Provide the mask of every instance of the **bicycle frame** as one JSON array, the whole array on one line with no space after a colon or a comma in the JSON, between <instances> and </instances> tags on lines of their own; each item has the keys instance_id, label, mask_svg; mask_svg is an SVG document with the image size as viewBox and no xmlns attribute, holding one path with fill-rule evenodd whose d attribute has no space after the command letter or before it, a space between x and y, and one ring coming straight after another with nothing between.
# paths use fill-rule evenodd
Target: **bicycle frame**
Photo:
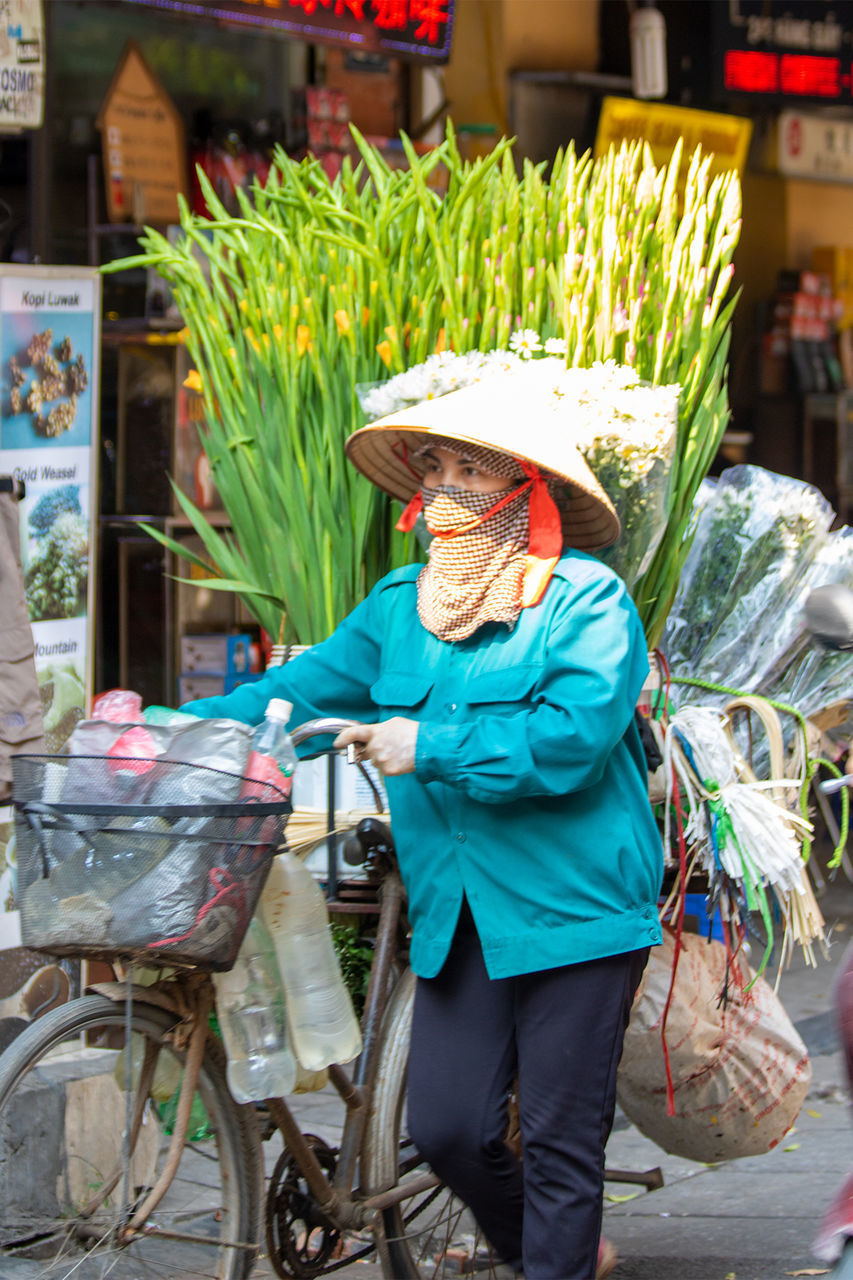
<instances>
[{"instance_id":1,"label":"bicycle frame","mask_svg":"<svg viewBox=\"0 0 853 1280\"><path fill-rule=\"evenodd\" d=\"M362 1021L363 1047L353 1079L338 1063L329 1066L329 1079L347 1109L334 1177L330 1181L283 1097L265 1100L269 1114L300 1169L319 1208L342 1229L359 1229L372 1226L382 1211L440 1184L440 1178L430 1173L412 1179L403 1187L399 1186L365 1197L357 1195L355 1177L376 1081L384 1016L392 985L405 892L395 860L380 853L377 868L380 886L380 906L374 958L371 968ZM204 990L209 994L210 982L205 977L193 1000L186 1000L187 974L144 989L119 982L93 984L91 989L122 1003L138 997L180 1014L191 1050L188 1054L169 1158L160 1181L123 1229L126 1238L145 1230L145 1220L168 1189L174 1170L172 1155L176 1156L186 1141L192 1099L195 1091L207 1029L207 1016L201 1017ZM291 734L296 746L312 736L335 735L356 722L337 719L317 719L301 726ZM155 1061L145 1059L142 1082L150 1081ZM93 1198L92 1212L102 1196Z\"/></svg>"}]
</instances>

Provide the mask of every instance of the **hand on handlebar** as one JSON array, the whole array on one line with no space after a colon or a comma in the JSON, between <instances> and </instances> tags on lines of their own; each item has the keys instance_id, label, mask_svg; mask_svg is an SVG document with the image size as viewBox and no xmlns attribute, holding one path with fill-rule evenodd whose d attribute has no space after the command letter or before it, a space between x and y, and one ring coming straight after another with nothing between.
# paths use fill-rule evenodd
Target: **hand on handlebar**
<instances>
[{"instance_id":1,"label":"hand on handlebar","mask_svg":"<svg viewBox=\"0 0 853 1280\"><path fill-rule=\"evenodd\" d=\"M393 717L388 720L372 725L357 725L344 729L335 739L334 745L338 750L354 743L361 759L370 761L383 775L390 776L414 772L415 762L415 748L419 724L415 721L401 717Z\"/></svg>"}]
</instances>

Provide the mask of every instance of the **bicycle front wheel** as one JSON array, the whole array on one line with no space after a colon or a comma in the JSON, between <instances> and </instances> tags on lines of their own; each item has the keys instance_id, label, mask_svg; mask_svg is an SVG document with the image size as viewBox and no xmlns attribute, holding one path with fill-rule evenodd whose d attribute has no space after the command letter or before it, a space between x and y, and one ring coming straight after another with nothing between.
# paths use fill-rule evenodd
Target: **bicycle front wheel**
<instances>
[{"instance_id":1,"label":"bicycle front wheel","mask_svg":"<svg viewBox=\"0 0 853 1280\"><path fill-rule=\"evenodd\" d=\"M497 1262L470 1209L444 1185L440 1184L405 1198L382 1213L379 1253L386 1280L435 1280L474 1271L478 1280L489 1280L497 1275ZM420 1180L430 1170L408 1137L406 1121L406 1091L408 1058L415 985L415 975L408 969L397 983L385 1014L382 1043L370 1118L365 1135L362 1160L364 1190L371 1195Z\"/></svg>"},{"instance_id":2,"label":"bicycle front wheel","mask_svg":"<svg viewBox=\"0 0 853 1280\"><path fill-rule=\"evenodd\" d=\"M122 1228L156 1182L169 1149L169 1099L180 1083L184 1059L166 1037L176 1016L143 1002L133 1003L130 1069L125 1051L125 1005L95 994L63 1005L28 1027L0 1058L0 1274L9 1279L37 1277L41 1280L127 1280L212 1278L216 1280L245 1280L257 1254L261 1197L259 1140L254 1114L234 1102L226 1085L223 1053L213 1040L206 1046L189 1132L170 1188L139 1232L124 1243ZM138 1094L146 1048L158 1054L150 1088Z\"/></svg>"}]
</instances>

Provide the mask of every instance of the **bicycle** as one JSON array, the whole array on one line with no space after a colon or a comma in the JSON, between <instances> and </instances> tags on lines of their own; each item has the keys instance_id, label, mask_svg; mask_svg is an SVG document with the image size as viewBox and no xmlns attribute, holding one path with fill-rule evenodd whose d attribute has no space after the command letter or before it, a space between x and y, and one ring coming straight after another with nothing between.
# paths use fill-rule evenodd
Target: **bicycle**
<instances>
[{"instance_id":1,"label":"bicycle","mask_svg":"<svg viewBox=\"0 0 853 1280\"><path fill-rule=\"evenodd\" d=\"M405 1084L414 977L408 967L405 898L389 829L371 818L358 829L367 880L377 891L379 912L374 955L362 1019L364 1047L352 1075L339 1065L330 1066L329 1078L347 1110L339 1149L301 1131L285 1099L267 1099L269 1130L280 1132L284 1145L264 1196L258 1109L235 1103L227 1089L223 1046L209 1024L214 991L208 969L185 961L142 986L128 965L124 980L97 982L83 995L32 1023L0 1058L0 1159L30 1160L35 1173L24 1200L0 1186L0 1270L5 1277L141 1280L145 1276L201 1276L245 1280L261 1253L261 1206L265 1203L266 1252L277 1275L312 1280L376 1252L390 1280L416 1280L441 1273L451 1248L464 1232L470 1268L492 1275L493 1260L471 1217L425 1166L405 1134ZM145 823L133 806L47 803L16 796L16 811L40 832L73 829L91 842L118 821ZM214 817L231 823L227 839L270 846L270 808L244 803ZM292 734L297 745L315 735L335 735L352 722L326 719L307 723ZM171 1097L175 1114L170 1142L165 1143L163 1105ZM160 804L152 839L177 815ZM100 1124L86 1135L83 1112L96 1107ZM235 837L234 823L245 825L253 813L258 828ZM73 939L65 954L92 955L91 949ZM199 1199L198 1164L205 1166L205 1188ZM186 841L189 824L184 806L180 839ZM120 968L121 946L108 956Z\"/></svg>"}]
</instances>

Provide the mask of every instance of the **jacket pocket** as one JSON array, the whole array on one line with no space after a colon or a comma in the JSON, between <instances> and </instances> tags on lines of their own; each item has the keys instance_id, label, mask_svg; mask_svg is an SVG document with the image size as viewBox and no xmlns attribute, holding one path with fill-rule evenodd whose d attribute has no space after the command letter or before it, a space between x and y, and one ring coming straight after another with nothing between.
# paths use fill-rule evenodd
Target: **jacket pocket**
<instances>
[{"instance_id":1,"label":"jacket pocket","mask_svg":"<svg viewBox=\"0 0 853 1280\"><path fill-rule=\"evenodd\" d=\"M485 704L503 705L512 704L530 704L532 700L532 692L542 670L538 664L518 664L511 667L492 670L471 675L466 682L466 697L468 702L479 707Z\"/></svg>"},{"instance_id":2,"label":"jacket pocket","mask_svg":"<svg viewBox=\"0 0 853 1280\"><path fill-rule=\"evenodd\" d=\"M434 681L428 676L415 673L384 672L370 688L370 695L373 702L383 710L403 709L410 710L414 709L424 702L432 689Z\"/></svg>"}]
</instances>

